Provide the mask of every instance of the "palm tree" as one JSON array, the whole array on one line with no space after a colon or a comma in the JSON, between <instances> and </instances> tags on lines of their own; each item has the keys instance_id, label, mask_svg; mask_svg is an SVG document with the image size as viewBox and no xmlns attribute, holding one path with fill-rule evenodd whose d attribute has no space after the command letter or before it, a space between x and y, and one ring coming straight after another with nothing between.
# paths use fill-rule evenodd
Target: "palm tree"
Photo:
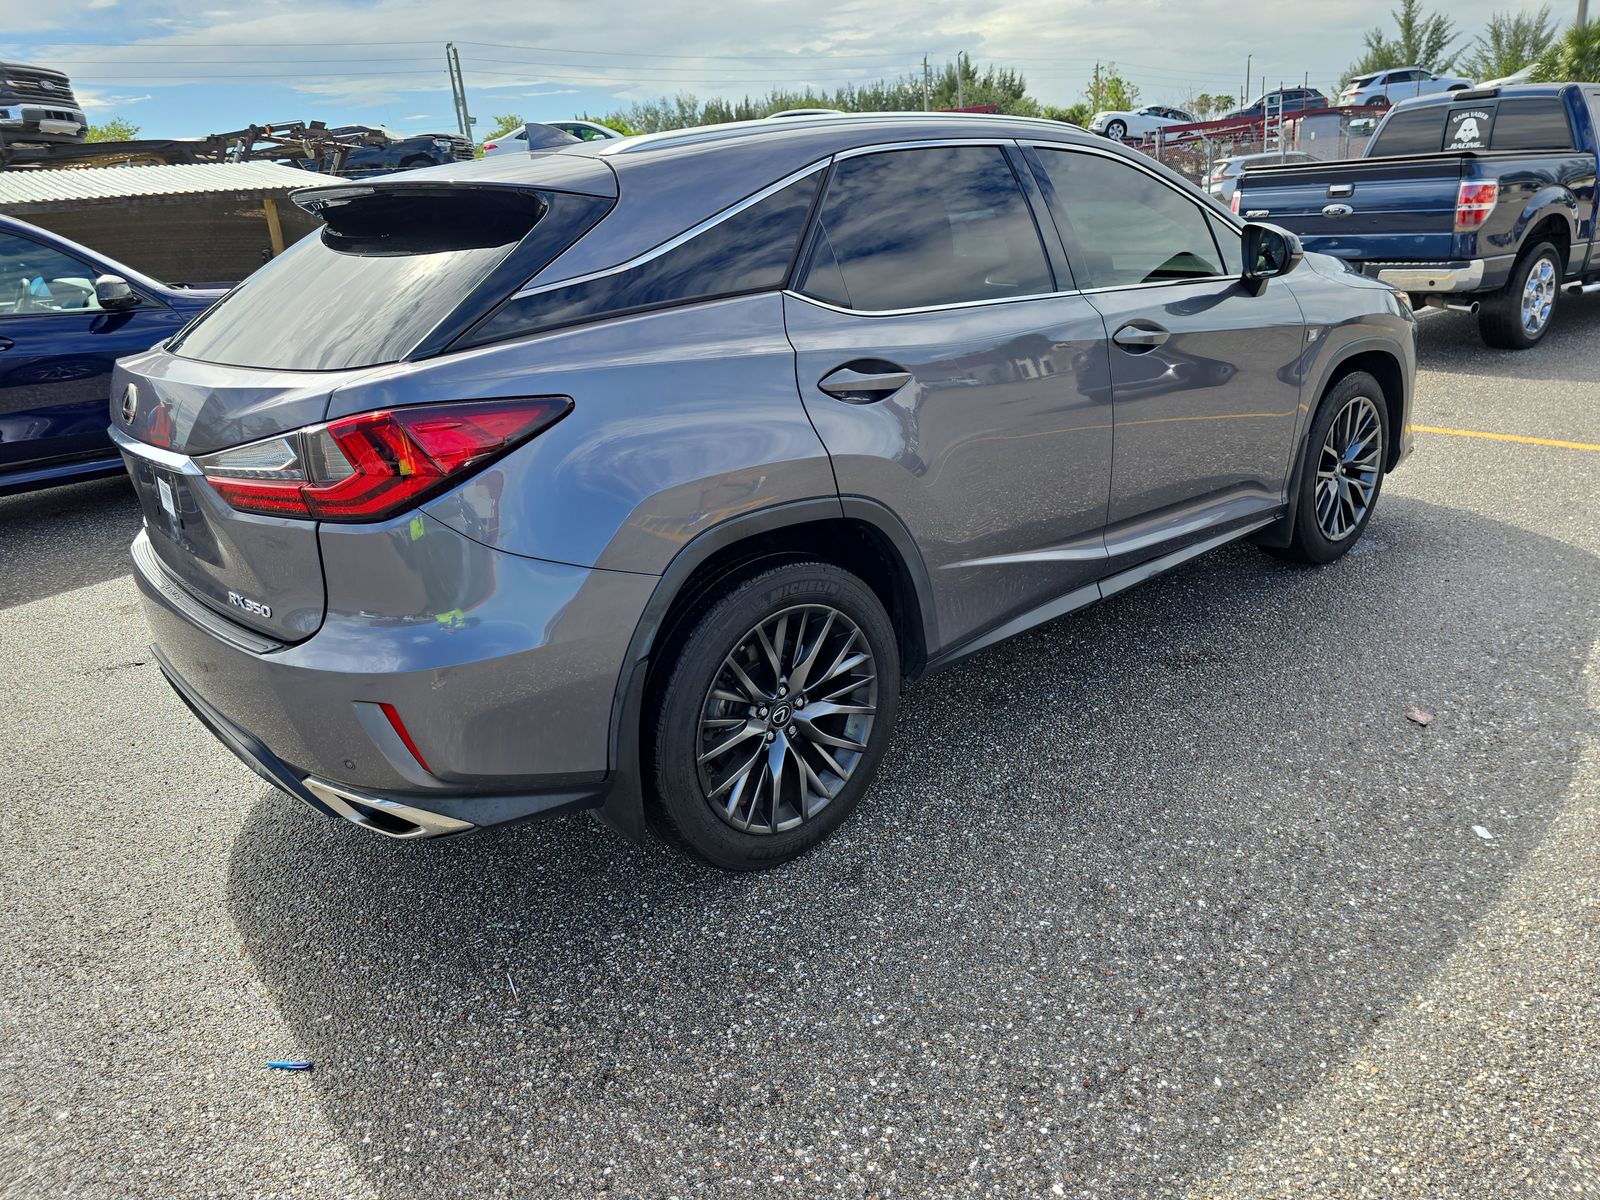
<instances>
[{"instance_id":1,"label":"palm tree","mask_svg":"<svg viewBox=\"0 0 1600 1200\"><path fill-rule=\"evenodd\" d=\"M1600 18L1585 25L1574 25L1568 29L1561 39L1542 56L1533 75L1534 79L1553 82L1579 81L1583 82L1600 81Z\"/></svg>"}]
</instances>

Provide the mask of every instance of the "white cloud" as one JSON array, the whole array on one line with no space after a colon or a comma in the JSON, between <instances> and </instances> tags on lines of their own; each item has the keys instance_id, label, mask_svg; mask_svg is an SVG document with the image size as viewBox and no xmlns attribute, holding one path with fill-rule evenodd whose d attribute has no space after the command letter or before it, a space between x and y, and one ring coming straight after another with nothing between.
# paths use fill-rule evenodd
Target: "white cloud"
<instances>
[{"instance_id":1,"label":"white cloud","mask_svg":"<svg viewBox=\"0 0 1600 1200\"><path fill-rule=\"evenodd\" d=\"M400 118L403 120L410 121L431 119L430 114L422 113L420 114L413 114Z\"/></svg>"},{"instance_id":2,"label":"white cloud","mask_svg":"<svg viewBox=\"0 0 1600 1200\"><path fill-rule=\"evenodd\" d=\"M113 8L118 5L119 0L88 0L88 9L93 10L100 10Z\"/></svg>"},{"instance_id":3,"label":"white cloud","mask_svg":"<svg viewBox=\"0 0 1600 1200\"><path fill-rule=\"evenodd\" d=\"M102 109L123 108L153 99L152 93L138 94L104 94L94 91L75 87L74 95L82 109L91 112Z\"/></svg>"}]
</instances>

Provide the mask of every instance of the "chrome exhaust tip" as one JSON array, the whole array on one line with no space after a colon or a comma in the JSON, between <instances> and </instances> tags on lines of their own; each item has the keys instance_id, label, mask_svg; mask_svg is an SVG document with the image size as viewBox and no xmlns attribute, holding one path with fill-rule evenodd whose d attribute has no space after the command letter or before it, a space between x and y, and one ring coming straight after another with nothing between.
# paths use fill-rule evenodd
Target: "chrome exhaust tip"
<instances>
[{"instance_id":1,"label":"chrome exhaust tip","mask_svg":"<svg viewBox=\"0 0 1600 1200\"><path fill-rule=\"evenodd\" d=\"M475 827L472 823L385 798L362 793L308 776L302 781L305 788L332 811L349 822L391 838L412 840L438 837L467 831Z\"/></svg>"}]
</instances>

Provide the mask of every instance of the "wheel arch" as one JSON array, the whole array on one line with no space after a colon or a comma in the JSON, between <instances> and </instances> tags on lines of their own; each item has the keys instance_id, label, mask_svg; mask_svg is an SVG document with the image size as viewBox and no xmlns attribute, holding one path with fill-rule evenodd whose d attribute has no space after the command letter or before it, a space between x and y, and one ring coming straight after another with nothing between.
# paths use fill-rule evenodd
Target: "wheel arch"
<instances>
[{"instance_id":1,"label":"wheel arch","mask_svg":"<svg viewBox=\"0 0 1600 1200\"><path fill-rule=\"evenodd\" d=\"M1312 417L1325 396L1345 378L1356 372L1365 371L1376 379L1382 391L1390 429L1390 443L1386 452L1385 471L1391 471L1397 464L1402 451L1402 428L1405 424L1408 405L1405 370L1400 352L1387 340L1367 338L1345 347L1324 368L1314 391L1316 400L1307 416L1305 428L1309 432ZM1305 458L1304 446L1297 441L1289 477L1284 517L1250 540L1267 548L1289 545L1297 515Z\"/></svg>"},{"instance_id":2,"label":"wheel arch","mask_svg":"<svg viewBox=\"0 0 1600 1200\"><path fill-rule=\"evenodd\" d=\"M819 498L775 505L735 517L701 533L678 551L661 577L632 636L614 692L609 744L612 783L599 816L634 842L642 837L643 817L641 718L648 693L660 681L656 670L687 630L691 618L722 584L761 565L815 558L851 570L868 584L883 603L897 633L904 677L914 680L940 646L931 585L923 559L908 529L891 510L872 500L850 496Z\"/></svg>"},{"instance_id":3,"label":"wheel arch","mask_svg":"<svg viewBox=\"0 0 1600 1200\"><path fill-rule=\"evenodd\" d=\"M1559 194L1537 198L1528 208L1519 222L1519 228L1525 231L1519 241L1525 247L1530 247L1547 238L1555 244L1561 256L1561 269L1563 278L1570 272L1576 222L1569 201Z\"/></svg>"}]
</instances>

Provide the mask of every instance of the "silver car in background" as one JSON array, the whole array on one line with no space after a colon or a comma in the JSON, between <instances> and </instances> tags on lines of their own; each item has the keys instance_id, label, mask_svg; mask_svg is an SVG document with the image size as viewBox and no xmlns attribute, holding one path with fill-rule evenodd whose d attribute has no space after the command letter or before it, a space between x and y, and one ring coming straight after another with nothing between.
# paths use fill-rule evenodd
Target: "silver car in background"
<instances>
[{"instance_id":1,"label":"silver car in background","mask_svg":"<svg viewBox=\"0 0 1600 1200\"><path fill-rule=\"evenodd\" d=\"M903 113L758 121L502 156L296 194L326 226L268 264L166 345L121 362L112 389L113 430L144 509L132 555L161 670L202 722L269 782L324 812L394 837L421 838L582 808L636 838L645 819L709 862L737 871L780 864L817 843L858 804L892 735L903 684L1240 537L1302 564L1333 561L1362 536L1387 473L1409 452L1415 322L1396 294L1266 226L1248 225L1148 158L1053 121Z\"/></svg>"},{"instance_id":2,"label":"silver car in background","mask_svg":"<svg viewBox=\"0 0 1600 1200\"><path fill-rule=\"evenodd\" d=\"M1313 155L1295 151L1269 151L1236 155L1217 160L1213 165L1207 179L1207 190L1225 204L1231 204L1241 174L1253 166L1265 164L1269 165L1300 164L1318 161Z\"/></svg>"}]
</instances>

